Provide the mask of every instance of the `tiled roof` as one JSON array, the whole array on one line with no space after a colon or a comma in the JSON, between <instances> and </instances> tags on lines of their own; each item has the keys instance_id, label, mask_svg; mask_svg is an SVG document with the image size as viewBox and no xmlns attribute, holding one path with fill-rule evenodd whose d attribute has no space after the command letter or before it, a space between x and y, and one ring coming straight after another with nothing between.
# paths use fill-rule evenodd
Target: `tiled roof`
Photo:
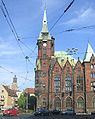
<instances>
[{"instance_id":1,"label":"tiled roof","mask_svg":"<svg viewBox=\"0 0 95 119\"><path fill-rule=\"evenodd\" d=\"M10 89L10 88L7 87L9 86L4 86L3 84L3 86L8 93L9 96L13 97L17 97L17 95L15 91Z\"/></svg>"}]
</instances>

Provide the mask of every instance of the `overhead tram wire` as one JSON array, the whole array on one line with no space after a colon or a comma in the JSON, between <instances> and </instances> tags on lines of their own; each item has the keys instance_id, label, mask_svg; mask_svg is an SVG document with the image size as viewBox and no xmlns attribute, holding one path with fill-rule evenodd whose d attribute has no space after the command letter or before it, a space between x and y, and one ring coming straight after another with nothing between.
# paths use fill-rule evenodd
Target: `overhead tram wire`
<instances>
[{"instance_id":1,"label":"overhead tram wire","mask_svg":"<svg viewBox=\"0 0 95 119\"><path fill-rule=\"evenodd\" d=\"M75 0L73 0L64 11L61 15L53 25L50 29L49 31L53 31L52 30L54 27L63 16L68 10L72 5L73 4Z\"/></svg>"},{"instance_id":2,"label":"overhead tram wire","mask_svg":"<svg viewBox=\"0 0 95 119\"><path fill-rule=\"evenodd\" d=\"M14 30L9 21L7 18L7 15L6 15L4 10L2 6L0 6L2 12L10 28L12 33L13 33L14 36L21 51L24 57L25 55L18 41L18 38L15 32L14 31Z\"/></svg>"},{"instance_id":3,"label":"overhead tram wire","mask_svg":"<svg viewBox=\"0 0 95 119\"><path fill-rule=\"evenodd\" d=\"M55 33L55 35L61 34L61 33L66 32L70 32L82 30L87 29L94 29L95 28L95 24L91 25L85 26L78 28L73 28L64 30L59 32L59 33Z\"/></svg>"},{"instance_id":4,"label":"overhead tram wire","mask_svg":"<svg viewBox=\"0 0 95 119\"><path fill-rule=\"evenodd\" d=\"M10 71L4 67L2 66L0 66L0 68L4 70L13 75L17 75L17 76L26 80L31 81L33 80L27 78L27 80L26 77L21 76L16 74L15 73ZM29 71L28 72L29 74Z\"/></svg>"},{"instance_id":5,"label":"overhead tram wire","mask_svg":"<svg viewBox=\"0 0 95 119\"><path fill-rule=\"evenodd\" d=\"M24 57L26 57L26 55L25 55L24 51L22 49L19 42L21 42L24 46L27 47L28 49L31 49L20 40L20 38L19 38L18 33L17 33L13 23L10 17L9 13L3 0L1 0L3 7L2 6L0 6L2 11L2 12L5 18L6 18L6 20L18 44L18 45ZM35 52L32 51L33 53ZM4 9L3 8L4 7ZM4 10L5 9L5 11ZM6 11L6 13L5 12ZM7 17L9 17L7 18ZM7 15L6 14L7 14Z\"/></svg>"}]
</instances>

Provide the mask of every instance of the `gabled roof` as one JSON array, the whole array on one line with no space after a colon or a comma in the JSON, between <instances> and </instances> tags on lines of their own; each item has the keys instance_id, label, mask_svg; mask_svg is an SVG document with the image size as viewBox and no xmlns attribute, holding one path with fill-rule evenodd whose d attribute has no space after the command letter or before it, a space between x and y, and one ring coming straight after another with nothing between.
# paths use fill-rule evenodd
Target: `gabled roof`
<instances>
[{"instance_id":1,"label":"gabled roof","mask_svg":"<svg viewBox=\"0 0 95 119\"><path fill-rule=\"evenodd\" d=\"M56 51L54 55L57 59L61 67L63 67L67 61L68 60L72 66L75 66L76 60L65 52L63 51Z\"/></svg>"},{"instance_id":2,"label":"gabled roof","mask_svg":"<svg viewBox=\"0 0 95 119\"><path fill-rule=\"evenodd\" d=\"M95 54L89 42L88 41L88 45L85 53L84 60L84 62L89 62L92 55L95 55Z\"/></svg>"},{"instance_id":3,"label":"gabled roof","mask_svg":"<svg viewBox=\"0 0 95 119\"><path fill-rule=\"evenodd\" d=\"M4 86L3 84L3 86L8 93L8 96L15 97L17 97L17 95L15 91L10 89L10 88L7 87L9 86Z\"/></svg>"}]
</instances>

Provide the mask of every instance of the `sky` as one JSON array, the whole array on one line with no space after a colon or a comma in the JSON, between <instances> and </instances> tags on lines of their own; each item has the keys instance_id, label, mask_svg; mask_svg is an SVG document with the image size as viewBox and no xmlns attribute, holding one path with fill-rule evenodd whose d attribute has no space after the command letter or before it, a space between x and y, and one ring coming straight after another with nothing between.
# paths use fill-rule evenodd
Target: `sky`
<instances>
[{"instance_id":1,"label":"sky","mask_svg":"<svg viewBox=\"0 0 95 119\"><path fill-rule=\"evenodd\" d=\"M10 17L15 27L17 33L19 37L20 41L17 42L17 41L14 36L2 12L1 7L2 5L0 0L0 84L10 85L12 82L14 75L16 75L18 80L18 87L21 91L22 90L28 87L34 87L35 83L35 74L34 72L35 64L37 56L37 39L41 31L42 27L42 23L45 5L46 6L48 23L48 28L50 29L57 20L62 14L66 8L70 3L73 0L19 0L4 0L4 2L8 11ZM92 28L94 29L86 29L78 30L70 32L64 32L65 30L73 28L80 28L86 26L95 25L95 0L75 0L71 7L69 9L61 18L50 32L51 36L55 37L55 50L58 51L65 51L69 48L77 48L78 50L74 56L77 60L78 56L81 59L83 59L87 46L88 41L89 41L94 51L95 51L95 27ZM29 60L24 59L28 55L29 59Z\"/></svg>"}]
</instances>

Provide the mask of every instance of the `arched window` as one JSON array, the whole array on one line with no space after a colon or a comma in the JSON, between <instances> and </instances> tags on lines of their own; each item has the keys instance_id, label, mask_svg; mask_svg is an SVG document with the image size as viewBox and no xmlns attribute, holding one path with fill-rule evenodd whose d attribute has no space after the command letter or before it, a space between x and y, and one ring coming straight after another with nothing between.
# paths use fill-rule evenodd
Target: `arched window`
<instances>
[{"instance_id":1,"label":"arched window","mask_svg":"<svg viewBox=\"0 0 95 119\"><path fill-rule=\"evenodd\" d=\"M77 91L83 91L83 77L82 77L78 75L77 78Z\"/></svg>"},{"instance_id":2,"label":"arched window","mask_svg":"<svg viewBox=\"0 0 95 119\"><path fill-rule=\"evenodd\" d=\"M95 108L95 96L93 99L93 108Z\"/></svg>"},{"instance_id":3,"label":"arched window","mask_svg":"<svg viewBox=\"0 0 95 119\"><path fill-rule=\"evenodd\" d=\"M69 96L66 100L66 107L68 108L72 107L72 100Z\"/></svg>"},{"instance_id":4,"label":"arched window","mask_svg":"<svg viewBox=\"0 0 95 119\"><path fill-rule=\"evenodd\" d=\"M54 105L55 109L61 110L61 99L58 97L56 97L54 101Z\"/></svg>"},{"instance_id":5,"label":"arched window","mask_svg":"<svg viewBox=\"0 0 95 119\"><path fill-rule=\"evenodd\" d=\"M65 88L66 92L68 92L72 91L72 78L70 74L68 74L65 79Z\"/></svg>"},{"instance_id":6,"label":"arched window","mask_svg":"<svg viewBox=\"0 0 95 119\"><path fill-rule=\"evenodd\" d=\"M80 96L77 100L77 107L80 108L84 108L84 99L81 97Z\"/></svg>"}]
</instances>

